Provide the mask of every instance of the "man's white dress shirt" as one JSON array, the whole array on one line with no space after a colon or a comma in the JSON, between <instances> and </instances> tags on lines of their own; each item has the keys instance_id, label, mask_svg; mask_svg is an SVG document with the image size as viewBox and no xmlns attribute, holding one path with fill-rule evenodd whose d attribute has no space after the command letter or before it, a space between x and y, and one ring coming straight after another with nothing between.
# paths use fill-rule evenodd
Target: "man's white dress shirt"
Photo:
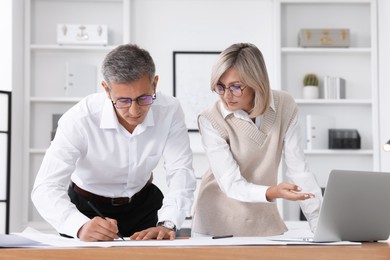
<instances>
[{"instance_id":1,"label":"man's white dress shirt","mask_svg":"<svg viewBox=\"0 0 390 260\"><path fill-rule=\"evenodd\" d=\"M162 157L166 174L166 178L169 190L163 201L163 205L158 214L159 221L170 220L179 228L190 211L193 200L193 194L196 184L192 166L192 152L190 148L188 135L184 120L184 115L179 103L174 97L167 96L159 92L155 101L151 106L143 123L137 126L131 135L119 122L112 104L105 93L92 94L84 99L64 114L59 121L56 135L45 155L34 185L32 193L32 199L38 211L58 232L76 237L80 227L90 219L78 211L74 204L70 200L67 191L71 180L79 187L95 194L107 197L131 197L145 186L158 162Z\"/></svg>"}]
</instances>

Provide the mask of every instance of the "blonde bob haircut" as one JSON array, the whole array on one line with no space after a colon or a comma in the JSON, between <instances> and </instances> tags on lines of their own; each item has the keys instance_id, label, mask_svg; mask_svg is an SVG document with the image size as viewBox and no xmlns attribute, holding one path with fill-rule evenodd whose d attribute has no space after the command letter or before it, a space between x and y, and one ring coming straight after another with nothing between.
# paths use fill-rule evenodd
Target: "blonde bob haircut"
<instances>
[{"instance_id":1,"label":"blonde bob haircut","mask_svg":"<svg viewBox=\"0 0 390 260\"><path fill-rule=\"evenodd\" d=\"M233 67L237 70L240 76L240 81L246 86L254 90L255 95L254 100L254 107L249 112L249 117L254 118L265 113L269 107L270 103L270 87L268 75L263 56L259 49L255 45L248 43L238 43L232 45L226 49L218 56L217 60L213 66L211 76L211 90L214 91L218 82L223 74L229 69Z\"/></svg>"}]
</instances>

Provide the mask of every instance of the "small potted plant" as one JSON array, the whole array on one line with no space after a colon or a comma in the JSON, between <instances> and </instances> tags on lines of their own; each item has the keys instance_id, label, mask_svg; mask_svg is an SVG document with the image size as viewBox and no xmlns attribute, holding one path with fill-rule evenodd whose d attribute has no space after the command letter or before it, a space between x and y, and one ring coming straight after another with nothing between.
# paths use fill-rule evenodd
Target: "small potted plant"
<instances>
[{"instance_id":1,"label":"small potted plant","mask_svg":"<svg viewBox=\"0 0 390 260\"><path fill-rule=\"evenodd\" d=\"M319 81L317 75L313 73L309 73L304 76L303 83L304 87L303 88L303 98L306 99L315 99L319 98Z\"/></svg>"}]
</instances>

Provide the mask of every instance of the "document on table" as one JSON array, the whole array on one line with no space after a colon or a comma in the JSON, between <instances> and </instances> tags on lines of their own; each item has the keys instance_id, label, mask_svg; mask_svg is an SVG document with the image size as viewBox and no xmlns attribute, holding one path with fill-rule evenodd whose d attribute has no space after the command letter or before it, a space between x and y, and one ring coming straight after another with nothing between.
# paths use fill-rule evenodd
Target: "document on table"
<instances>
[{"instance_id":1,"label":"document on table","mask_svg":"<svg viewBox=\"0 0 390 260\"><path fill-rule=\"evenodd\" d=\"M286 245L286 242L274 241L259 237L233 237L218 239L213 239L210 237L205 237L182 239L179 238L174 240L147 240L143 241L131 240L125 237L125 241L121 240L118 240L106 242L84 242L77 239L73 239L62 237L58 235L38 233L29 233L23 232L16 235L45 244L49 245L49 247L64 248L94 247L171 247L194 246L216 246L261 245Z\"/></svg>"},{"instance_id":2,"label":"document on table","mask_svg":"<svg viewBox=\"0 0 390 260\"><path fill-rule=\"evenodd\" d=\"M282 236L268 237L230 237L218 239L213 239L210 237L195 237L187 239L163 240L149 240L143 241L131 240L125 237L125 241L121 240L118 240L106 242L84 242L77 239L71 239L52 234L46 234L35 231L31 229L28 229L23 232L14 235L36 242L36 246L42 247L69 248L94 247L172 247L195 246L260 246L281 245L332 245L360 245L360 243L348 242L348 241L328 243L316 243L301 241L297 241L297 238L306 233L301 230L291 230ZM22 243L19 247L24 247Z\"/></svg>"},{"instance_id":3,"label":"document on table","mask_svg":"<svg viewBox=\"0 0 390 260\"><path fill-rule=\"evenodd\" d=\"M24 247L40 247L49 246L31 239L29 239L25 237L17 235L5 235L1 234L0 237L0 249L1 247L5 248Z\"/></svg>"}]
</instances>

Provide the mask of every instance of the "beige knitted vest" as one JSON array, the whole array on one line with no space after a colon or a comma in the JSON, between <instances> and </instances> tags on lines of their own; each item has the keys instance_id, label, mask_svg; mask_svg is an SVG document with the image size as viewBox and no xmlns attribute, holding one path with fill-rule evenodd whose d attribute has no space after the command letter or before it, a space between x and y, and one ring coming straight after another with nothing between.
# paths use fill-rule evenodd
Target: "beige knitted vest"
<instances>
[{"instance_id":1,"label":"beige knitted vest","mask_svg":"<svg viewBox=\"0 0 390 260\"><path fill-rule=\"evenodd\" d=\"M260 130L252 124L231 115L224 119L221 114L219 101L206 111L202 113L230 146L234 158L240 166L241 175L249 182L261 185L273 186L277 184L278 167L280 162L285 134L292 120L296 116L297 107L292 97L285 92L272 91L276 110L268 109L264 115ZM277 210L276 203L248 203L229 198L222 192L210 169L203 175L194 214L192 230L197 233L215 236L221 235L248 236L270 236L284 233L287 229Z\"/></svg>"}]
</instances>

